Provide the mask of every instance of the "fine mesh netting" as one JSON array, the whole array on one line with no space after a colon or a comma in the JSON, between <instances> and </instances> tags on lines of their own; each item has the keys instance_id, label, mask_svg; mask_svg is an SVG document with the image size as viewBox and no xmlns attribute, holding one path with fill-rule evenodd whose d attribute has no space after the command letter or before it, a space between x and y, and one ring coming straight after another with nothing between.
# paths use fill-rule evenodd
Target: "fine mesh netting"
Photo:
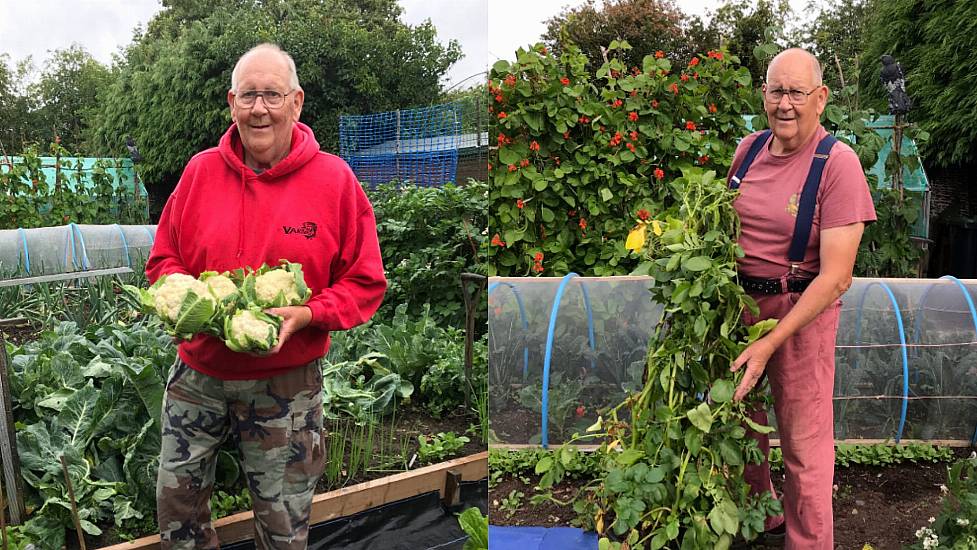
<instances>
[{"instance_id":1,"label":"fine mesh netting","mask_svg":"<svg viewBox=\"0 0 977 550\"><path fill-rule=\"evenodd\" d=\"M462 103L454 102L436 106L362 115L345 115L340 117L340 155L350 166L361 183L366 183L372 186L393 181L410 182L423 186L435 186L456 181L459 151L463 146L471 148L470 141L478 142L481 135L465 136L462 130Z\"/></svg>"},{"instance_id":2,"label":"fine mesh netting","mask_svg":"<svg viewBox=\"0 0 977 550\"><path fill-rule=\"evenodd\" d=\"M567 278L491 278L489 286L489 357L491 424L496 439L507 444L559 444L594 422L601 410L619 404L627 394L641 386L648 341L661 316L662 308L650 300L648 277ZM974 303L977 281L946 279L856 279L844 297L835 351L836 373L834 389L835 439L906 439L972 441L977 435L977 316Z\"/></svg>"},{"instance_id":3,"label":"fine mesh netting","mask_svg":"<svg viewBox=\"0 0 977 550\"><path fill-rule=\"evenodd\" d=\"M9 230L0 230L0 278L8 278L43 275L125 267L141 266L148 255L155 237L156 225L84 225L70 224L63 226Z\"/></svg>"}]
</instances>

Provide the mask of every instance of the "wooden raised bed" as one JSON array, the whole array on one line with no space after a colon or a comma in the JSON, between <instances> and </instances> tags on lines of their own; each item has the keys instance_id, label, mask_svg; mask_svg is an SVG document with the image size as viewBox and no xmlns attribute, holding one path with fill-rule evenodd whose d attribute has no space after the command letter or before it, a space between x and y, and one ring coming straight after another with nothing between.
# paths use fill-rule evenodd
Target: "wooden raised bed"
<instances>
[{"instance_id":1,"label":"wooden raised bed","mask_svg":"<svg viewBox=\"0 0 977 550\"><path fill-rule=\"evenodd\" d=\"M382 505L437 490L443 498L450 498L458 480L473 481L488 477L488 451L483 452L375 480L320 494L314 496L310 521L312 525L358 513ZM240 513L213 521L222 545L253 539L253 511ZM157 550L161 547L159 534L103 548L100 550Z\"/></svg>"}]
</instances>

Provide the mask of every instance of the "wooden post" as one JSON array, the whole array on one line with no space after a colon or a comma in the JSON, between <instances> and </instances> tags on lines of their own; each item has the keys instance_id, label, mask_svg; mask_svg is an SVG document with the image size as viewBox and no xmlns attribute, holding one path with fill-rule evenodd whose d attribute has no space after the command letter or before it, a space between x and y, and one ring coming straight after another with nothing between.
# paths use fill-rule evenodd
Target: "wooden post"
<instances>
[{"instance_id":1,"label":"wooden post","mask_svg":"<svg viewBox=\"0 0 977 550\"><path fill-rule=\"evenodd\" d=\"M893 147L893 151L896 156L896 172L894 176L893 183L894 187L898 190L900 203L901 204L904 198L903 183L902 179L903 165L901 157L901 148L904 125L903 121L904 115L898 113L895 117L895 122L893 130L893 136L894 140Z\"/></svg>"},{"instance_id":2,"label":"wooden post","mask_svg":"<svg viewBox=\"0 0 977 550\"><path fill-rule=\"evenodd\" d=\"M480 294L487 278L481 275L470 273L461 273L461 282L466 312L465 345L464 372L467 386L471 389L471 373L473 366L473 346L475 327L475 312ZM469 408L471 401L471 391L465 391L465 407Z\"/></svg>"},{"instance_id":3,"label":"wooden post","mask_svg":"<svg viewBox=\"0 0 977 550\"><path fill-rule=\"evenodd\" d=\"M403 182L403 178L401 174L400 164L401 146L401 111L399 108L396 112L395 150L395 171L396 175L395 178L398 182L398 185Z\"/></svg>"},{"instance_id":4,"label":"wooden post","mask_svg":"<svg viewBox=\"0 0 977 550\"><path fill-rule=\"evenodd\" d=\"M452 470L447 470L445 478L445 484L443 492L442 504L447 507L455 506L460 503L460 488L462 480L462 475L460 472Z\"/></svg>"},{"instance_id":5,"label":"wooden post","mask_svg":"<svg viewBox=\"0 0 977 550\"><path fill-rule=\"evenodd\" d=\"M8 373L8 360L3 335L0 331L0 460L2 464L4 483L9 508L11 524L20 524L25 520L24 513L22 484L20 474L19 456L17 452L16 442L12 412L12 403ZM0 327L15 325L27 321L23 319L7 319L0 321ZM0 514L4 513L0 507Z\"/></svg>"},{"instance_id":6,"label":"wooden post","mask_svg":"<svg viewBox=\"0 0 977 550\"><path fill-rule=\"evenodd\" d=\"M6 514L6 506L4 496L2 475L0 476L0 547L3 550L8 550L7 532L5 516Z\"/></svg>"}]
</instances>

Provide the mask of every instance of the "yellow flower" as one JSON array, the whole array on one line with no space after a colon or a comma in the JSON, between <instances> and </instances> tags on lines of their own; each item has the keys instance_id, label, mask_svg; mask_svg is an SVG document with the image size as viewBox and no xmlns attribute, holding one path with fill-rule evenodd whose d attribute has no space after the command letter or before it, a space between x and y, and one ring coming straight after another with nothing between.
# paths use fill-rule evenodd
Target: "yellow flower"
<instances>
[{"instance_id":1,"label":"yellow flower","mask_svg":"<svg viewBox=\"0 0 977 550\"><path fill-rule=\"evenodd\" d=\"M654 220L650 223L652 223L653 231L654 232L656 236L661 236L663 232L660 224L658 220Z\"/></svg>"},{"instance_id":2,"label":"yellow flower","mask_svg":"<svg viewBox=\"0 0 977 550\"><path fill-rule=\"evenodd\" d=\"M636 253L643 249L646 241L646 224L640 223L630 231L626 240L626 248Z\"/></svg>"}]
</instances>

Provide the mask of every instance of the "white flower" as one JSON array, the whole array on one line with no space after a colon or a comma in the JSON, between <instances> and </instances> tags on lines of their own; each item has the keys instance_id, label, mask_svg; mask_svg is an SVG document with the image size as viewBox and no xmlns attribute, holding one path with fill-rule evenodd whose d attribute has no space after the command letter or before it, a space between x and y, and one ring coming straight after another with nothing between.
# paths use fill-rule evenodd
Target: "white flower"
<instances>
[{"instance_id":1,"label":"white flower","mask_svg":"<svg viewBox=\"0 0 977 550\"><path fill-rule=\"evenodd\" d=\"M946 485L941 485L940 488L941 493L945 495L946 494L950 491Z\"/></svg>"},{"instance_id":2,"label":"white flower","mask_svg":"<svg viewBox=\"0 0 977 550\"><path fill-rule=\"evenodd\" d=\"M969 524L969 520L965 518L957 518L956 523L960 526L968 526Z\"/></svg>"},{"instance_id":3,"label":"white flower","mask_svg":"<svg viewBox=\"0 0 977 550\"><path fill-rule=\"evenodd\" d=\"M932 532L931 528L926 527L922 527L915 532L916 539L923 539L929 536Z\"/></svg>"},{"instance_id":4,"label":"white flower","mask_svg":"<svg viewBox=\"0 0 977 550\"><path fill-rule=\"evenodd\" d=\"M928 519L928 523L931 524L932 524L936 521L935 517L931 517Z\"/></svg>"}]
</instances>

